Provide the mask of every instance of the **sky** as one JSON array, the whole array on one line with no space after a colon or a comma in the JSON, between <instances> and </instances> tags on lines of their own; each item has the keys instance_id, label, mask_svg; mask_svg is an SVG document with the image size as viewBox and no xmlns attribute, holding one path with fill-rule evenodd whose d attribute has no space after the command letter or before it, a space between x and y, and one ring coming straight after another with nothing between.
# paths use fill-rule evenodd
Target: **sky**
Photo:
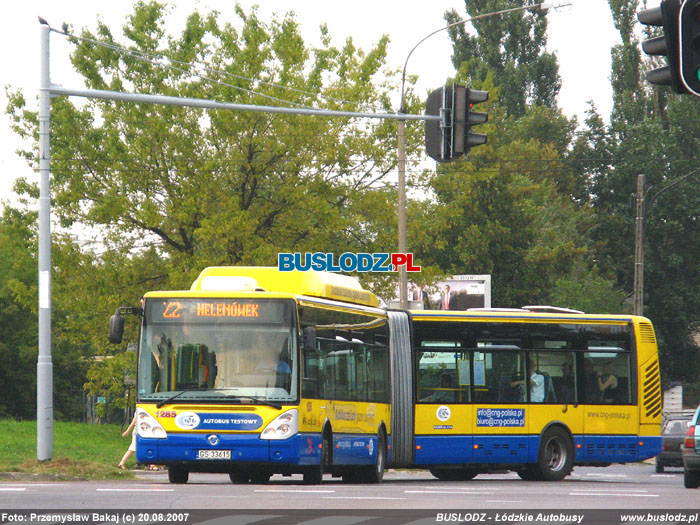
<instances>
[{"instance_id":1,"label":"sky","mask_svg":"<svg viewBox=\"0 0 700 525\"><path fill-rule=\"evenodd\" d=\"M464 0L356 0L352 3L329 0L239 0L239 4L247 11L257 3L261 19L269 19L273 13L295 12L307 42L313 45L319 42L319 25L326 23L336 45L340 46L350 36L360 48L369 49L385 33L391 38L388 54L388 65L393 68L401 68L411 48L432 31L445 26L444 12L452 8L465 17ZM559 103L565 114L584 120L588 101L593 101L599 112L607 119L613 102L610 80L611 47L620 41L613 24L607 0L571 0L572 6L548 11L548 50L557 53L562 81ZM0 85L22 90L32 111L37 109L39 74L39 24L36 16L41 16L58 29L65 20L77 32L84 27L94 28L98 18L112 28L113 34L118 35L133 2L116 0L26 0L3 4L6 22L0 34ZM416 49L408 64L407 74L419 76L417 93L426 93L441 86L455 72L451 62L452 48L446 31L432 37ZM35 182L39 178L15 152L24 146L10 129L10 122L5 113L7 98L3 88L0 100L0 201L16 203L12 188L16 178L22 175ZM223 21L236 21L233 0L172 0L171 31L176 32L183 28L185 17L196 8L201 11L218 10ZM69 59L72 46L54 33L51 38L51 83L72 88L84 87L79 76L73 72Z\"/></svg>"}]
</instances>

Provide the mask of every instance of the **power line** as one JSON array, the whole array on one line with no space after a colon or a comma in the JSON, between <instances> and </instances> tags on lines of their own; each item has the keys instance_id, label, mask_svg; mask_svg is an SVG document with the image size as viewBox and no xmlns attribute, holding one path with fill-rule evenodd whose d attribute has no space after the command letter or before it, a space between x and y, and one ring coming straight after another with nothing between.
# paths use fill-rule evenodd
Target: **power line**
<instances>
[{"instance_id":1,"label":"power line","mask_svg":"<svg viewBox=\"0 0 700 525\"><path fill-rule=\"evenodd\" d=\"M309 109L315 109L311 106L308 106L251 90L202 75L187 69L173 65L174 64L189 68L199 68L207 72L260 84L314 97L321 97L327 100L343 104L349 104L357 107L377 110L376 106L368 105L336 98L320 93L315 93L288 86L286 86L248 77L225 71L218 70L199 63L181 61L164 55L157 55L136 50L132 50L116 44L111 44L97 40L68 33L67 31L60 31L51 27L51 31L68 38L91 43L132 57L155 66L169 68L192 76L196 74L199 78L241 91L254 96L259 96L294 106ZM171 64L162 64L156 61L158 59L167 59Z\"/></svg>"}]
</instances>

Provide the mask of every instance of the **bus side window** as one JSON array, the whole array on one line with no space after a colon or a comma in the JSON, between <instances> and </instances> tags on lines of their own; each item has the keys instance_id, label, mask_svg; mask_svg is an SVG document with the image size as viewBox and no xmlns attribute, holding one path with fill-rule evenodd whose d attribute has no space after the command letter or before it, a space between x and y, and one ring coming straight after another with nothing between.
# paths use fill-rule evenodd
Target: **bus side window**
<instances>
[{"instance_id":1,"label":"bus side window","mask_svg":"<svg viewBox=\"0 0 700 525\"><path fill-rule=\"evenodd\" d=\"M320 398L320 355L317 348L315 330L311 327L305 327L303 334L303 363L302 386L302 396L308 398Z\"/></svg>"}]
</instances>

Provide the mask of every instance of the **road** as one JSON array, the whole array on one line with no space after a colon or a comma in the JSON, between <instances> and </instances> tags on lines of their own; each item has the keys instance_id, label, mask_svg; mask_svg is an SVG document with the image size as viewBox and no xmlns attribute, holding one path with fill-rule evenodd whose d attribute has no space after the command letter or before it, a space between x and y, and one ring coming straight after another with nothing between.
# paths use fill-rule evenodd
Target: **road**
<instances>
[{"instance_id":1,"label":"road","mask_svg":"<svg viewBox=\"0 0 700 525\"><path fill-rule=\"evenodd\" d=\"M322 485L314 486L303 485L300 476L289 477L275 476L266 485L233 485L226 475L192 474L187 485L170 485L165 472L139 473L137 480L93 482L0 482L0 509L254 509L516 509L698 509L700 499L700 490L685 490L680 470L656 475L652 466L645 463L597 468L578 467L569 478L560 482L525 482L512 473L481 475L469 482L447 482L436 480L426 471L389 471L382 485L354 485L326 476Z\"/></svg>"}]
</instances>

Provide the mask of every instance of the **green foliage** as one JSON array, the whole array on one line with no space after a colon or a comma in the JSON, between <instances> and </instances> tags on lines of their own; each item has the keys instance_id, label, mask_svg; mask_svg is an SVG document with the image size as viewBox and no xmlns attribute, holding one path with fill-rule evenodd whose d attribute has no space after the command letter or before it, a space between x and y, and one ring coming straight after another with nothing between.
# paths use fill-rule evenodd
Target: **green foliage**
<instances>
[{"instance_id":1,"label":"green foliage","mask_svg":"<svg viewBox=\"0 0 700 525\"><path fill-rule=\"evenodd\" d=\"M35 237L32 224L36 217L35 213L25 214L5 206L0 221L0 315L0 382L3 386L3 394L0 398L0 417L11 417L28 418L35 414L35 376L37 353L36 343L37 325L37 274Z\"/></svg>"},{"instance_id":2,"label":"green foliage","mask_svg":"<svg viewBox=\"0 0 700 525\"><path fill-rule=\"evenodd\" d=\"M475 20L471 24L477 32L477 36L471 36L462 24L449 29L454 51L452 59L456 69L460 69L465 63L471 82L476 83L482 82L492 74L496 85L502 88L501 101L507 114L518 118L525 114L528 105L533 104L554 108L561 85L556 56L545 51L547 22L545 12L538 8ZM528 4L525 0L465 0L465 10L470 17ZM445 18L450 25L461 19L454 9L446 13Z\"/></svg>"},{"instance_id":3,"label":"green foliage","mask_svg":"<svg viewBox=\"0 0 700 525\"><path fill-rule=\"evenodd\" d=\"M616 288L631 291L634 265L634 209L632 196L636 191L637 174L645 174L648 188L645 220L644 313L655 323L660 349L663 379L694 381L700 372L700 353L691 336L700 328L700 241L697 211L700 204L700 178L690 178L673 187L668 186L697 167L700 138L700 121L697 110L697 101L674 95L666 88L652 90L642 79L643 69L659 66L654 61L643 62L635 32L635 12L639 6L638 0L610 0L611 11L622 42L613 49L612 75L614 104L610 125L606 127L593 109L588 115L587 128L576 143L574 154L579 161L577 168L588 177L596 225L593 233L601 275L615 276Z\"/></svg>"},{"instance_id":4,"label":"green foliage","mask_svg":"<svg viewBox=\"0 0 700 525\"><path fill-rule=\"evenodd\" d=\"M106 397L111 408L124 409L133 405L134 400L133 383L136 377L136 353L126 351L98 360L90 369L87 374L88 381L85 385L85 390L89 395ZM107 415L107 406L104 402L96 405L96 414L104 419Z\"/></svg>"},{"instance_id":5,"label":"green foliage","mask_svg":"<svg viewBox=\"0 0 700 525\"><path fill-rule=\"evenodd\" d=\"M114 425L95 425L55 421L54 427L54 453L52 461L40 462L36 461L36 421L17 421L3 418L0 422L0 472L21 472L50 475L55 478L108 479L131 479L134 475L129 471L123 471L116 468L117 464L129 445L129 441L121 436L120 426Z\"/></svg>"},{"instance_id":6,"label":"green foliage","mask_svg":"<svg viewBox=\"0 0 700 525\"><path fill-rule=\"evenodd\" d=\"M167 260L167 272L172 285L185 286L204 266L220 264L275 264L278 251L365 249L384 239L384 232L394 221L384 222L383 210L392 207L384 186L395 165L395 124L391 122L212 110L207 110L93 100L80 109L67 99L53 101L52 153L55 205L64 225L79 223L103 228L109 241L122 253L135 249L145 237ZM176 68L167 68L80 40L71 60L90 88L126 90L202 98L249 104L284 104L352 110L365 106L388 109L390 91L396 87L392 80L379 80L384 70L388 39L384 36L368 54L356 48L350 39L342 49L325 44L320 50L307 48L291 15L265 23L252 13L237 9L239 25L221 24L215 14L192 14L182 35L166 37L165 9L160 3L137 3L124 31L135 47L160 57L159 62L177 62ZM81 36L114 44L110 29L99 23L96 34L85 29ZM19 127L30 128L36 124L21 113L22 103L16 98L11 110ZM191 71L181 63L195 61L209 68L206 72ZM417 150L418 133L410 133L409 151ZM367 232L357 235L358 225L367 225ZM365 206L365 196L376 204L372 209Z\"/></svg>"}]
</instances>

